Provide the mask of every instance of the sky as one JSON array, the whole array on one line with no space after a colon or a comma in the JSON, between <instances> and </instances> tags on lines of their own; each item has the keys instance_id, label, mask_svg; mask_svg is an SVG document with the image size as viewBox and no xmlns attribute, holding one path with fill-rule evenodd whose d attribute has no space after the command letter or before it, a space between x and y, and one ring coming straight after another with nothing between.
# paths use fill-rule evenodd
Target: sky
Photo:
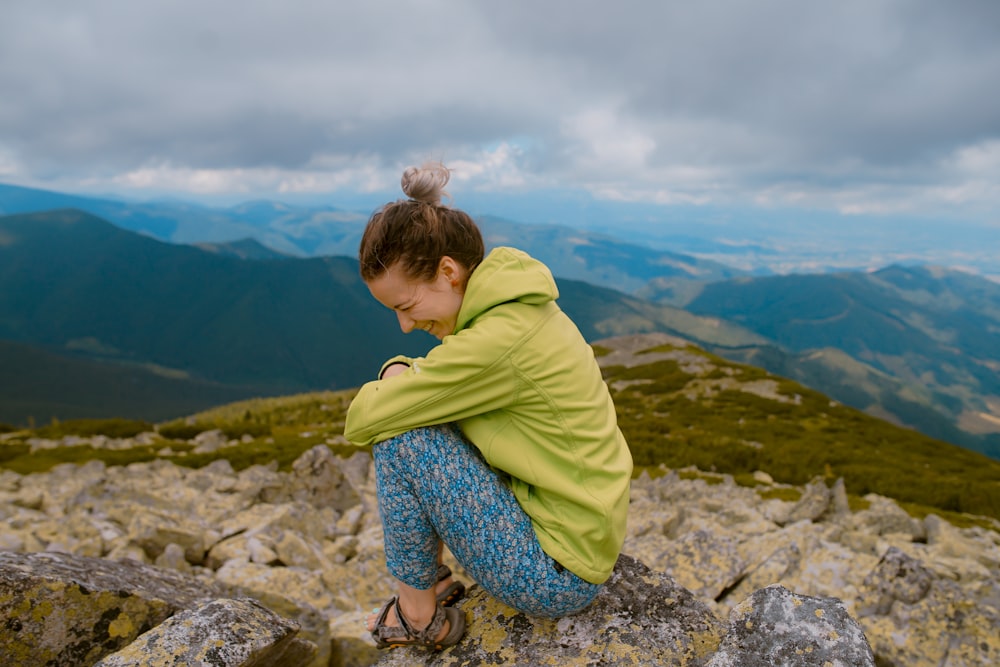
<instances>
[{"instance_id":1,"label":"sky","mask_svg":"<svg viewBox=\"0 0 1000 667\"><path fill-rule=\"evenodd\" d=\"M223 200L396 195L402 168L434 158L452 167L455 203L470 192L505 199L571 193L598 203L691 209L721 207L757 213L807 211L877 220L931 215L1000 229L1000 2L989 0L844 0L833 2L778 0L634 1L549 0L336 2L329 0L3 0L0 4L0 182L78 193L111 193L138 198L169 196Z\"/></svg>"}]
</instances>

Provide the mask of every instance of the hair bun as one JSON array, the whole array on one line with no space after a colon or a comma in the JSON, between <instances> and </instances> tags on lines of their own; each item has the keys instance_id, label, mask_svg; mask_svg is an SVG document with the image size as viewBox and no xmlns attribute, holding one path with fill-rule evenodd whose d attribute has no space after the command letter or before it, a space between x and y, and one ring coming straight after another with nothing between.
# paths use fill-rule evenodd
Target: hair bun
<instances>
[{"instance_id":1,"label":"hair bun","mask_svg":"<svg viewBox=\"0 0 1000 667\"><path fill-rule=\"evenodd\" d=\"M426 162L420 167L409 166L404 172L401 179L402 191L411 199L433 205L440 205L443 196L449 196L444 189L450 178L450 172L441 162Z\"/></svg>"}]
</instances>

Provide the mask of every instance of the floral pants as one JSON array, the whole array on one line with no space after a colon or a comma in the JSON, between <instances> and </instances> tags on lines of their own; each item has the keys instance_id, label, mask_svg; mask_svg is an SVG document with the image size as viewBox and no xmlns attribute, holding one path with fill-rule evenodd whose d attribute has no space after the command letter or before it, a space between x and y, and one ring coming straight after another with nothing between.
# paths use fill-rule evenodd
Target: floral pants
<instances>
[{"instance_id":1,"label":"floral pants","mask_svg":"<svg viewBox=\"0 0 1000 667\"><path fill-rule=\"evenodd\" d=\"M455 425L419 428L373 446L380 516L384 527L386 559L389 573L412 588L427 589L435 584L439 540L444 542L461 565L477 583L496 598L525 614L556 618L584 609L600 591L600 585L589 583L562 567L542 550L531 523L504 479L486 464L476 447L467 441Z\"/></svg>"}]
</instances>

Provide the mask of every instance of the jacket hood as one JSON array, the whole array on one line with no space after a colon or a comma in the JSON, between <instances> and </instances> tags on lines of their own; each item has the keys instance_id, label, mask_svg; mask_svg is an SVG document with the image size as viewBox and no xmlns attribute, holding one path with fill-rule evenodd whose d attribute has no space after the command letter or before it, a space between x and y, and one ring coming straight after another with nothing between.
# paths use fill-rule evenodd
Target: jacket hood
<instances>
[{"instance_id":1,"label":"jacket hood","mask_svg":"<svg viewBox=\"0 0 1000 667\"><path fill-rule=\"evenodd\" d=\"M497 305L512 301L538 305L558 299L558 289L551 273L545 265L522 251L508 247L497 247L488 254L470 277L456 323L456 332L466 328L473 319Z\"/></svg>"}]
</instances>

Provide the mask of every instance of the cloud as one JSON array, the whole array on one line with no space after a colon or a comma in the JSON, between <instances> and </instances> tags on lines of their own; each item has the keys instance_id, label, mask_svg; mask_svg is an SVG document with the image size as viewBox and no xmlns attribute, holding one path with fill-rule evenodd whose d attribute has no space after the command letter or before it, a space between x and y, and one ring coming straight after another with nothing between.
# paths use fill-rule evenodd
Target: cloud
<instances>
[{"instance_id":1,"label":"cloud","mask_svg":"<svg viewBox=\"0 0 1000 667\"><path fill-rule=\"evenodd\" d=\"M365 3L172 0L141 3L113 0L87 2L9 0L0 29L0 176L31 184L78 188L205 193L395 192L402 167L431 158L455 166L455 183L478 190L581 189L612 201L812 206L857 211L966 207L983 212L1000 204L995 184L997 143L1000 139L1000 4L989 0L952 2L880 0L666 3L649 0L475 3L399 0Z\"/></svg>"}]
</instances>

